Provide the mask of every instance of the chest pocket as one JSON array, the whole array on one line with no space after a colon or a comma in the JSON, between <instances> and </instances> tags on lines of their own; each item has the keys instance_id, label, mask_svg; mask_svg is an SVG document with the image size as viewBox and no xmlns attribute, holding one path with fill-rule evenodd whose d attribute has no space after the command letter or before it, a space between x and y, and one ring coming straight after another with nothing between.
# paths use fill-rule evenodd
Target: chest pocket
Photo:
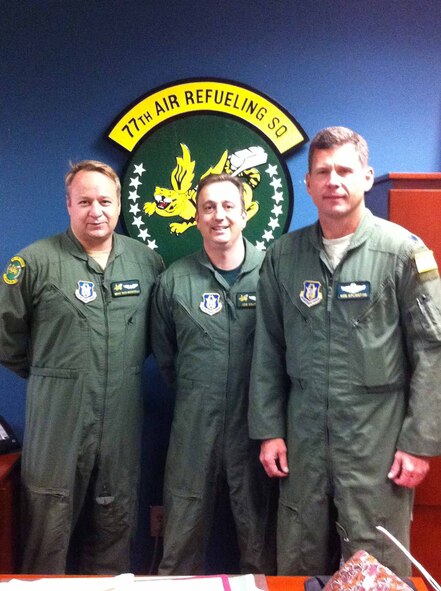
<instances>
[{"instance_id":1,"label":"chest pocket","mask_svg":"<svg viewBox=\"0 0 441 591\"><path fill-rule=\"evenodd\" d=\"M316 310L309 308L300 301L299 294L300 290L282 283L283 311L283 331L286 343L286 366L291 379L300 378L304 378L308 375L309 371L312 366L313 344L313 315L319 313L323 313L325 305L323 301L316 306L321 310Z\"/></svg>"},{"instance_id":2,"label":"chest pocket","mask_svg":"<svg viewBox=\"0 0 441 591\"><path fill-rule=\"evenodd\" d=\"M199 307L199 303L192 301L190 305L177 298L174 307L174 321L176 329L178 333L178 341L181 342L181 339L190 337L203 339L205 341L209 340L211 332L216 329L219 322L219 315L227 313L223 304L221 309L218 313L211 315L207 315L202 312Z\"/></svg>"},{"instance_id":3,"label":"chest pocket","mask_svg":"<svg viewBox=\"0 0 441 591\"><path fill-rule=\"evenodd\" d=\"M389 390L395 389L403 385L406 368L406 359L402 334L399 311L394 286L392 280L387 280L373 297L371 304L359 315L352 319L350 346L352 379L354 384L362 387Z\"/></svg>"},{"instance_id":4,"label":"chest pocket","mask_svg":"<svg viewBox=\"0 0 441 591\"><path fill-rule=\"evenodd\" d=\"M83 368L89 353L90 332L86 313L82 308L83 304L77 303L55 285L48 284L36 305L33 312L32 339L32 357L34 366L42 367ZM67 345L66 334L69 336Z\"/></svg>"}]
</instances>

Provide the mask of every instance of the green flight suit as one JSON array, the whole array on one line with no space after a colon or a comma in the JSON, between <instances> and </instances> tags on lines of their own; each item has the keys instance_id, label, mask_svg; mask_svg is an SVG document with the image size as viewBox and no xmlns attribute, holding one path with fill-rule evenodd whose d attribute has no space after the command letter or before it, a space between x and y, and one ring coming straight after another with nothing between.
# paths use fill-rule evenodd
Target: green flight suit
<instances>
[{"instance_id":1,"label":"green flight suit","mask_svg":"<svg viewBox=\"0 0 441 591\"><path fill-rule=\"evenodd\" d=\"M23 572L38 573L64 573L72 533L81 513L85 523L85 536L81 543L80 572L117 574L129 569L129 545L135 523L142 407L140 388L140 371L148 349L148 309L155 280L162 267L161 258L141 243L114 233L113 246L105 271L86 253L69 229L67 233L36 242L23 250L12 259L0 283L0 362L28 380L22 464L24 549Z\"/></svg>"},{"instance_id":2,"label":"green flight suit","mask_svg":"<svg viewBox=\"0 0 441 591\"><path fill-rule=\"evenodd\" d=\"M247 416L249 377L255 326L256 285L263 255L246 240L246 256L239 275L232 286L214 269L204 251L177 261L160 277L154 299L152 321L152 345L160 368L169 383L176 391L175 409L167 458L164 491L165 522L163 559L160 566L160 574L203 574L206 549L211 527L216 495L222 478L226 480L239 543L242 572L273 572L275 567L271 544L267 537L271 537L269 517L273 484L266 476L258 461L258 446L248 437Z\"/></svg>"},{"instance_id":3,"label":"green flight suit","mask_svg":"<svg viewBox=\"0 0 441 591\"><path fill-rule=\"evenodd\" d=\"M262 268L258 292L256 342L251 381L249 422L251 437L258 439L286 438L290 475L281 481L278 520L278 575L329 574L337 570L341 553L345 559L362 548L401 575L409 574L409 563L399 550L374 527L381 524L408 546L413 490L395 485L387 476L397 448L415 455L432 456L441 454L441 289L437 270L417 271L428 251L419 239L395 224L376 218L367 210L342 260L332 273L323 246L319 224L283 236L268 253Z\"/></svg>"}]
</instances>

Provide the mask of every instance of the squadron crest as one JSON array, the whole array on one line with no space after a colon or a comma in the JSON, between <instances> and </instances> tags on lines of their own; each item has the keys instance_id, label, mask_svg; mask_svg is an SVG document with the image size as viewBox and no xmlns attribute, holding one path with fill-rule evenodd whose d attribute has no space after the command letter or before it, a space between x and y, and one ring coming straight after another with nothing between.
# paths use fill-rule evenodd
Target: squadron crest
<instances>
[{"instance_id":1,"label":"squadron crest","mask_svg":"<svg viewBox=\"0 0 441 591\"><path fill-rule=\"evenodd\" d=\"M292 116L271 99L261 93L237 83L212 79L199 79L174 83L151 92L124 113L112 127L108 135L110 139L131 153L122 182L121 200L123 221L129 235L143 242L151 249L157 249L167 266L178 258L202 248L202 240L196 229L196 194L199 181L208 175L226 173L239 177L244 185L244 198L247 221L244 236L262 252L289 227L293 208L293 187L284 156L307 141L307 136Z\"/></svg>"},{"instance_id":2,"label":"squadron crest","mask_svg":"<svg viewBox=\"0 0 441 591\"><path fill-rule=\"evenodd\" d=\"M10 260L3 275L4 282L10 285L14 285L18 283L22 275L26 265L24 260L19 256L13 256Z\"/></svg>"}]
</instances>

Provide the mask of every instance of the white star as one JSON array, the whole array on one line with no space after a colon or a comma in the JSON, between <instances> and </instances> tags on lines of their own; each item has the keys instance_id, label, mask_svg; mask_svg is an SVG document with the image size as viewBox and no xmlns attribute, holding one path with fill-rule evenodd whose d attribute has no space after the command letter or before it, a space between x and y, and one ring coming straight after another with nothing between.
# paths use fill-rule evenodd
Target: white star
<instances>
[{"instance_id":1,"label":"white star","mask_svg":"<svg viewBox=\"0 0 441 591\"><path fill-rule=\"evenodd\" d=\"M269 164L267 169L265 171L268 175L272 177L276 175L277 175L277 165L271 165Z\"/></svg>"},{"instance_id":2,"label":"white star","mask_svg":"<svg viewBox=\"0 0 441 591\"><path fill-rule=\"evenodd\" d=\"M145 241L148 238L146 237L150 237L150 235L147 228L143 229L140 229L140 231L138 235L138 237Z\"/></svg>"},{"instance_id":3,"label":"white star","mask_svg":"<svg viewBox=\"0 0 441 591\"><path fill-rule=\"evenodd\" d=\"M258 250L262 251L266 250L266 246L265 246L264 242L258 241L257 240L255 245Z\"/></svg>"},{"instance_id":4,"label":"white star","mask_svg":"<svg viewBox=\"0 0 441 591\"><path fill-rule=\"evenodd\" d=\"M274 206L271 212L272 213L276 216L278 216L282 214L283 213L282 206L278 205L274 205Z\"/></svg>"},{"instance_id":5,"label":"white star","mask_svg":"<svg viewBox=\"0 0 441 591\"><path fill-rule=\"evenodd\" d=\"M280 227L280 225L277 219L273 219L271 218L268 224L273 230L277 227Z\"/></svg>"},{"instance_id":6,"label":"white star","mask_svg":"<svg viewBox=\"0 0 441 591\"><path fill-rule=\"evenodd\" d=\"M273 240L274 238L272 230L266 230L263 235L262 238L267 241Z\"/></svg>"},{"instance_id":7,"label":"white star","mask_svg":"<svg viewBox=\"0 0 441 591\"><path fill-rule=\"evenodd\" d=\"M137 203L135 203L130 206L130 213L134 214L135 215L140 212L140 211L139 207Z\"/></svg>"},{"instance_id":8,"label":"white star","mask_svg":"<svg viewBox=\"0 0 441 591\"><path fill-rule=\"evenodd\" d=\"M134 174L142 175L146 170L146 168L145 170L142 163L138 165L135 165L134 170Z\"/></svg>"},{"instance_id":9,"label":"white star","mask_svg":"<svg viewBox=\"0 0 441 591\"><path fill-rule=\"evenodd\" d=\"M274 187L274 189L282 188L281 187L281 179L279 178L275 178L277 179L273 179L270 183L270 185Z\"/></svg>"},{"instance_id":10,"label":"white star","mask_svg":"<svg viewBox=\"0 0 441 591\"><path fill-rule=\"evenodd\" d=\"M135 217L133 223L132 221L132 225L136 225L140 230L140 226L144 224L144 222L142 220L141 216L137 216L139 217Z\"/></svg>"},{"instance_id":11,"label":"white star","mask_svg":"<svg viewBox=\"0 0 441 591\"><path fill-rule=\"evenodd\" d=\"M130 179L130 186L134 186L136 190L138 187L138 186L142 184L138 177L135 177Z\"/></svg>"},{"instance_id":12,"label":"white star","mask_svg":"<svg viewBox=\"0 0 441 591\"><path fill-rule=\"evenodd\" d=\"M278 203L284 200L283 194L276 191L272 197L273 201L274 200Z\"/></svg>"},{"instance_id":13,"label":"white star","mask_svg":"<svg viewBox=\"0 0 441 591\"><path fill-rule=\"evenodd\" d=\"M149 248L153 250L158 248L158 246L156 244L156 240L149 240L147 244Z\"/></svg>"},{"instance_id":14,"label":"white star","mask_svg":"<svg viewBox=\"0 0 441 591\"><path fill-rule=\"evenodd\" d=\"M139 195L137 193L135 189L134 191L130 191L128 199L129 199L135 202L135 201L139 199Z\"/></svg>"}]
</instances>

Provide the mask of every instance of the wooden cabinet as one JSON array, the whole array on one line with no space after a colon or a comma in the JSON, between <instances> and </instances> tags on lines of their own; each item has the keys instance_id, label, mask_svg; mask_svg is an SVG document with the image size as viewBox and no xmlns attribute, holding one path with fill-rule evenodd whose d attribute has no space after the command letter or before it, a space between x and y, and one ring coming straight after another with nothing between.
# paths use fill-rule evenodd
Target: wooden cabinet
<instances>
[{"instance_id":1,"label":"wooden cabinet","mask_svg":"<svg viewBox=\"0 0 441 591\"><path fill-rule=\"evenodd\" d=\"M434 252L437 262L441 266L441 173L390 173L376 179L373 187L366 197L366 203L368 207L374 214L399 224L421 237Z\"/></svg>"},{"instance_id":2,"label":"wooden cabinet","mask_svg":"<svg viewBox=\"0 0 441 591\"><path fill-rule=\"evenodd\" d=\"M374 187L366 196L366 204L374 214L399 224L418 235L434 253L439 266L441 266L441 173L390 173L375 180ZM441 543L441 458L433 458L431 462L431 470L424 482L416 489L415 498L414 515L411 532L411 551L436 580L441 581L440 547ZM414 569L414 575L419 574Z\"/></svg>"},{"instance_id":3,"label":"wooden cabinet","mask_svg":"<svg viewBox=\"0 0 441 591\"><path fill-rule=\"evenodd\" d=\"M440 548L441 542L441 459L439 457L431 460L431 468L429 474L420 486L416 488L414 511L414 515L411 532L411 552L417 559L429 572L437 581L441 580ZM416 577L419 573L414 569L414 574Z\"/></svg>"},{"instance_id":4,"label":"wooden cabinet","mask_svg":"<svg viewBox=\"0 0 441 591\"><path fill-rule=\"evenodd\" d=\"M19 464L20 454L19 452L0 455L0 573L17 573L17 557L19 526L18 520L19 512Z\"/></svg>"}]
</instances>

